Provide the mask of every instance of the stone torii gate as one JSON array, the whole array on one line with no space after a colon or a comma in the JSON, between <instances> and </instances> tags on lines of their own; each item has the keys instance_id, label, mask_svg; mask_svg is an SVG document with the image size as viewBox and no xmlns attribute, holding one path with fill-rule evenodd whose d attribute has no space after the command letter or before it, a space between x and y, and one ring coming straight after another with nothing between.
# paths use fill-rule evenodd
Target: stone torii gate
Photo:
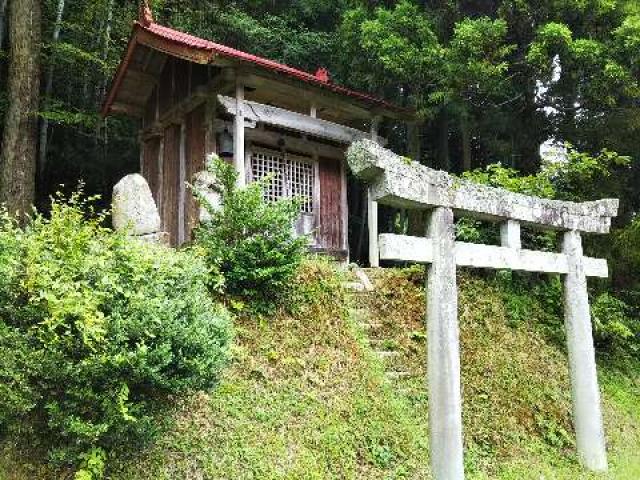
<instances>
[{"instance_id":1,"label":"stone torii gate","mask_svg":"<svg viewBox=\"0 0 640 480\"><path fill-rule=\"evenodd\" d=\"M607 277L607 261L583 256L581 233L607 233L618 208L618 199L579 203L542 199L475 184L426 167L394 154L368 139L353 143L346 157L354 174L368 183L373 200L393 207L430 210L431 214L426 238L387 234L379 235L379 255L381 260L396 260L429 264L427 286L428 373L429 395L429 424L432 472L436 480L460 480L464 478L462 430L458 309L456 267L460 266L556 273L564 275L564 307L573 404L573 415L579 460L588 470L601 471L608 469L586 281L587 276ZM486 220L501 222L501 246L480 245L455 241L454 212ZM565 232L561 254L521 249L520 223Z\"/></svg>"}]
</instances>

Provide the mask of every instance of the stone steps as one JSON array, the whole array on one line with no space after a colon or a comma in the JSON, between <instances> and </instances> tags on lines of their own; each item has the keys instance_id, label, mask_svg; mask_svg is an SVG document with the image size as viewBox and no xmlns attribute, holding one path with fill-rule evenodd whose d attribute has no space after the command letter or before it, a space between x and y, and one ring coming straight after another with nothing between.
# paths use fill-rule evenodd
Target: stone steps
<instances>
[{"instance_id":1,"label":"stone steps","mask_svg":"<svg viewBox=\"0 0 640 480\"><path fill-rule=\"evenodd\" d=\"M342 285L348 295L353 298L353 304L351 308L352 317L365 334L374 353L384 365L386 379L394 384L412 375L406 370L403 362L404 357L403 352L399 350L396 342L391 338L386 337L383 330L385 325L373 316L367 307L366 296L371 295L373 287L364 271L360 274L355 271L354 278L349 281L345 281Z\"/></svg>"},{"instance_id":2,"label":"stone steps","mask_svg":"<svg viewBox=\"0 0 640 480\"><path fill-rule=\"evenodd\" d=\"M363 321L359 322L359 326L364 330L367 331L378 330L383 328L385 326L381 323L367 322L361 322Z\"/></svg>"},{"instance_id":3,"label":"stone steps","mask_svg":"<svg viewBox=\"0 0 640 480\"><path fill-rule=\"evenodd\" d=\"M375 350L376 355L382 359L384 360L395 359L401 357L401 353L396 351L380 350Z\"/></svg>"},{"instance_id":4,"label":"stone steps","mask_svg":"<svg viewBox=\"0 0 640 480\"><path fill-rule=\"evenodd\" d=\"M411 376L410 372L394 370L395 371L388 371L384 374L389 380L396 381L402 379L407 378Z\"/></svg>"}]
</instances>

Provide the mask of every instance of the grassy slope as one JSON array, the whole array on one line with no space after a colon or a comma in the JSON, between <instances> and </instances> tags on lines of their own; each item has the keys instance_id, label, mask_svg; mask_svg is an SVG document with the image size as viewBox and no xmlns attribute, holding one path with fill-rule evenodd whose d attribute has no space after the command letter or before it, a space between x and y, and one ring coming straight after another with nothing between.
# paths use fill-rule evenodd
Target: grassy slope
<instances>
[{"instance_id":1,"label":"grassy slope","mask_svg":"<svg viewBox=\"0 0 640 480\"><path fill-rule=\"evenodd\" d=\"M459 275L464 430L466 454L466 470L469 478L542 479L614 478L619 479L640 479L640 381L640 368L635 364L635 372L623 374L606 364L600 365L600 381L604 394L604 411L610 457L611 472L607 475L587 475L577 464L570 417L570 389L566 356L556 339L547 339L542 327L545 323L561 321L541 308L540 304L529 297L519 304L518 322L506 306L509 302L504 293L493 281L466 274ZM369 301L370 307L385 324L381 337L393 339L388 346L402 352L401 364L408 365L413 375L402 386L409 400L418 411L426 410L428 400L424 394L426 343L422 321L424 313L423 274L419 269L378 271L375 275L377 293Z\"/></svg>"},{"instance_id":2,"label":"grassy slope","mask_svg":"<svg viewBox=\"0 0 640 480\"><path fill-rule=\"evenodd\" d=\"M211 394L199 394L175 407L175 424L150 448L140 454L111 460L111 479L325 479L428 478L427 399L424 382L425 347L422 280L416 271L387 270L376 275L377 292L368 299L361 299L384 324L385 347L401 352L400 364L412 375L394 386L384 379L384 367L373 353L353 318L347 316L339 282L324 265L308 266L302 275L305 288L294 301L304 306L296 315L282 315L269 320L246 319L238 322L235 358L218 390ZM606 367L601 370L612 473L598 477L585 475L576 463L569 416L570 402L566 364L563 352L539 332L537 321L545 314L532 303L525 316L530 320L512 325L500 291L491 282L464 274L461 278L461 324L465 439L468 477L516 479L640 478L640 375L624 375ZM22 460L24 453L17 453L6 441L0 445L0 480L45 478Z\"/></svg>"}]
</instances>

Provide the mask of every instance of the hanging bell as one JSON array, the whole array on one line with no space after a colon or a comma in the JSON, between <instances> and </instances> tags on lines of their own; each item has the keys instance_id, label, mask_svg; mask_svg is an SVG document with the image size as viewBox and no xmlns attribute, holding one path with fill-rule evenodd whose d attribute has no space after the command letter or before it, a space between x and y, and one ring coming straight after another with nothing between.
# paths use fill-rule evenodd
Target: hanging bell
<instances>
[{"instance_id":1,"label":"hanging bell","mask_svg":"<svg viewBox=\"0 0 640 480\"><path fill-rule=\"evenodd\" d=\"M233 157L234 153L234 139L232 134L226 126L223 131L219 133L218 138L219 152L219 156L223 158L228 158Z\"/></svg>"}]
</instances>

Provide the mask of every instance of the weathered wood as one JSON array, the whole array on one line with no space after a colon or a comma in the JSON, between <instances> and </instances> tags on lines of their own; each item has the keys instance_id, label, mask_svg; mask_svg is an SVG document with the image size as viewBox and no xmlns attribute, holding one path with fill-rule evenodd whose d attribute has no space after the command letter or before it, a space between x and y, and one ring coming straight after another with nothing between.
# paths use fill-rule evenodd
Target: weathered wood
<instances>
[{"instance_id":1,"label":"weathered wood","mask_svg":"<svg viewBox=\"0 0 640 480\"><path fill-rule=\"evenodd\" d=\"M139 83L145 83L153 85L157 84L159 80L157 76L152 74L130 68L127 72L127 78L134 82Z\"/></svg>"},{"instance_id":2,"label":"weathered wood","mask_svg":"<svg viewBox=\"0 0 640 480\"><path fill-rule=\"evenodd\" d=\"M120 113L140 118L144 116L144 107L141 105L136 105L129 103L125 103L115 102L110 106L110 111L114 113Z\"/></svg>"},{"instance_id":3,"label":"weathered wood","mask_svg":"<svg viewBox=\"0 0 640 480\"><path fill-rule=\"evenodd\" d=\"M177 244L182 245L186 239L186 193L186 178L187 146L187 134L186 130L187 126L184 121L180 126L179 164L178 175L178 229Z\"/></svg>"},{"instance_id":4,"label":"weathered wood","mask_svg":"<svg viewBox=\"0 0 640 480\"><path fill-rule=\"evenodd\" d=\"M562 253L544 252L461 242L455 242L455 259L458 266L479 268L508 269L521 271L566 274L570 271L568 257ZM391 234L381 234L379 237L380 259L391 261L404 261L427 264L433 261L433 240L425 237L415 237ZM607 261L602 259L583 257L585 276L606 278L608 274Z\"/></svg>"},{"instance_id":5,"label":"weathered wood","mask_svg":"<svg viewBox=\"0 0 640 480\"><path fill-rule=\"evenodd\" d=\"M257 89L258 96L261 92L268 92L266 96L274 98L274 93L278 100L288 100L292 104L296 103L301 106L301 102L295 102L296 99L308 101L312 99L317 105L318 111L331 116L333 120L339 123L343 121L356 119L367 120L373 115L379 115L400 121L412 121L416 119L415 111L408 109L397 108L381 105L373 105L369 102L353 97L348 98L341 94L329 91L324 86L307 83L303 84L296 79L286 77L277 73L248 66L246 73L247 84Z\"/></svg>"},{"instance_id":6,"label":"weathered wood","mask_svg":"<svg viewBox=\"0 0 640 480\"><path fill-rule=\"evenodd\" d=\"M159 191L159 166L158 157L160 154L160 147L161 139L158 137L153 137L143 142L142 155L143 166L142 171L143 175L148 183L157 206L160 203L159 198L161 191Z\"/></svg>"},{"instance_id":7,"label":"weathered wood","mask_svg":"<svg viewBox=\"0 0 640 480\"><path fill-rule=\"evenodd\" d=\"M179 171L180 165L180 125L171 125L165 131L163 154L162 195L162 209L161 213L162 221L162 230L168 233L170 238L170 245L177 246L179 238L179 206L180 175Z\"/></svg>"},{"instance_id":8,"label":"weathered wood","mask_svg":"<svg viewBox=\"0 0 640 480\"><path fill-rule=\"evenodd\" d=\"M309 155L316 154L319 156L336 159L345 157L345 149L303 139L281 133L264 130L259 128L245 130L245 135L248 140L258 143L269 145L277 148L280 140L284 141L287 149L296 152Z\"/></svg>"},{"instance_id":9,"label":"weathered wood","mask_svg":"<svg viewBox=\"0 0 640 480\"><path fill-rule=\"evenodd\" d=\"M244 116L254 121L308 134L317 137L331 140L347 144L366 137L366 133L355 129L317 118L283 109L250 101L245 101ZM219 94L218 100L228 114L235 115L237 109L235 99Z\"/></svg>"},{"instance_id":10,"label":"weathered wood","mask_svg":"<svg viewBox=\"0 0 640 480\"><path fill-rule=\"evenodd\" d=\"M153 33L138 27L135 34L137 43L158 51L166 53L174 57L200 64L209 64L214 56L213 52L205 50L197 50L159 37Z\"/></svg>"},{"instance_id":11,"label":"weathered wood","mask_svg":"<svg viewBox=\"0 0 640 480\"><path fill-rule=\"evenodd\" d=\"M349 253L348 232L348 208L347 185L347 174L346 159L341 157L340 161L341 191L342 234L342 249ZM347 263L349 263L350 258L350 254L347 252Z\"/></svg>"},{"instance_id":12,"label":"weathered wood","mask_svg":"<svg viewBox=\"0 0 640 480\"><path fill-rule=\"evenodd\" d=\"M336 159L331 159L325 158L320 160L318 172L319 174L319 207L320 211L317 238L319 246L324 249L334 251L343 249L343 229L342 206L342 184L340 162Z\"/></svg>"},{"instance_id":13,"label":"weathered wood","mask_svg":"<svg viewBox=\"0 0 640 480\"><path fill-rule=\"evenodd\" d=\"M399 156L368 140L361 140L350 146L347 156L350 167L355 175L370 182L373 196L378 202L401 208L413 208L424 209L438 206L449 207L470 216L481 218L500 220L513 219L543 228L600 233L609 232L612 217L617 214L618 199L610 199L579 203L537 198L481 185L454 177L445 172L434 170Z\"/></svg>"},{"instance_id":14,"label":"weathered wood","mask_svg":"<svg viewBox=\"0 0 640 480\"><path fill-rule=\"evenodd\" d=\"M234 121L234 156L233 160L238 176L237 182L239 187L245 186L246 180L245 147L245 106L244 93L245 95L244 85L240 79L236 77L236 97L230 101L235 102ZM246 110L250 110L248 107Z\"/></svg>"},{"instance_id":15,"label":"weathered wood","mask_svg":"<svg viewBox=\"0 0 640 480\"><path fill-rule=\"evenodd\" d=\"M186 118L187 126L187 147L186 178L188 183L193 184L195 174L205 170L207 122L206 121L206 114L207 110L206 105L202 105L189 113ZM198 205L190 189L187 189L186 195L185 232L185 237L188 242L192 237L192 232L198 222L198 214L199 210Z\"/></svg>"}]
</instances>

